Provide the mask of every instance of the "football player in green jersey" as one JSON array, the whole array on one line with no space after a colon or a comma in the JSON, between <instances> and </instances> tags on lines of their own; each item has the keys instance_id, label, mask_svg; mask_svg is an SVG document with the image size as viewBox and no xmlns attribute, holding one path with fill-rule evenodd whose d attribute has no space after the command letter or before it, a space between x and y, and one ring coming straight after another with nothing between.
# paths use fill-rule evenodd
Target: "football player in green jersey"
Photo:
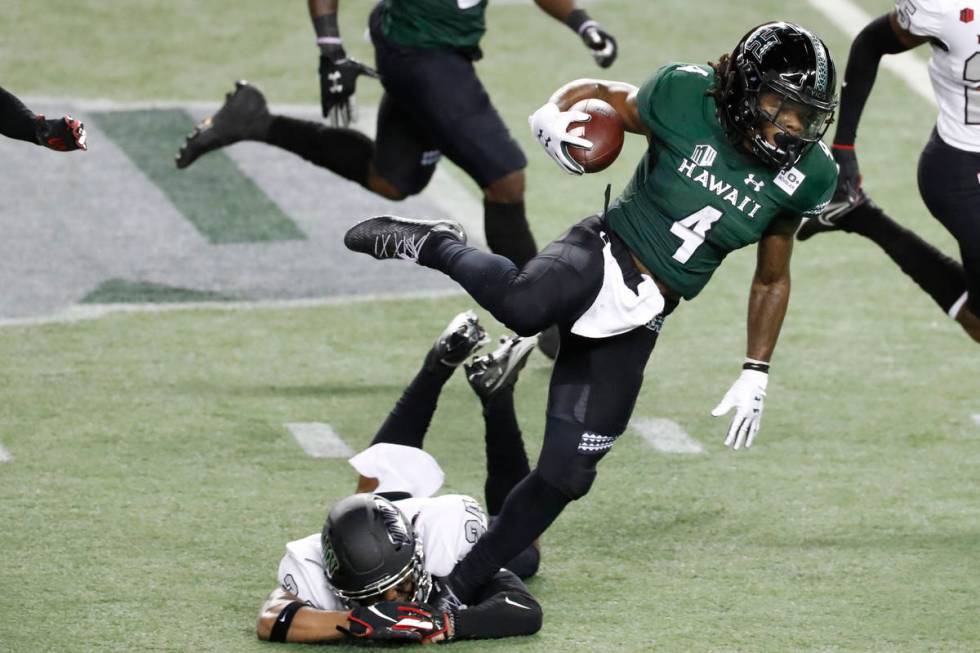
<instances>
[{"instance_id":1,"label":"football player in green jersey","mask_svg":"<svg viewBox=\"0 0 980 653\"><path fill-rule=\"evenodd\" d=\"M710 66L669 63L638 88L618 81L580 80L565 85L531 117L531 129L552 158L570 174L584 172L568 155L568 146L591 147L590 143L568 132L569 125L589 117L569 110L579 99L598 98L612 104L629 132L646 136L649 146L627 188L605 212L583 220L519 270L507 260L466 247L461 227L451 220L428 222L385 216L364 221L347 232L347 247L380 258L404 258L443 271L459 282L479 303L518 334L532 334L555 322L561 330L561 348L551 379L544 441L537 468L511 491L493 528L455 568L450 580L463 602L499 564L542 533L569 502L586 495L596 475L596 466L628 424L648 360L664 320L682 299L694 299L729 252L758 242L757 265L749 293L747 355L741 374L711 414L734 412L724 442L735 450L750 446L759 429L771 358L788 304L793 236L803 215L822 212L834 191L838 168L821 140L836 107L836 70L825 44L811 32L791 23L771 22L750 30L731 53Z\"/></svg>"},{"instance_id":2,"label":"football player in green jersey","mask_svg":"<svg viewBox=\"0 0 980 653\"><path fill-rule=\"evenodd\" d=\"M526 158L497 112L476 73L473 62L482 56L479 44L485 31L485 13L489 0L381 0L370 16L370 35L375 49L377 70L385 91L379 108L376 141L347 127L344 119L330 125L269 114L263 95L253 86L241 82L218 113L204 121L187 140L177 156L177 166L184 169L205 153L242 140L257 140L286 149L383 197L398 200L419 193L427 186L442 154L458 165L481 187L484 197L486 241L490 249L521 266L539 251L525 217L524 196ZM320 82L323 116L347 116L358 75L375 73L346 55L337 20L339 0L307 0L320 51ZM541 10L576 31L600 67L610 67L617 55L616 40L572 0L534 0Z\"/></svg>"}]
</instances>

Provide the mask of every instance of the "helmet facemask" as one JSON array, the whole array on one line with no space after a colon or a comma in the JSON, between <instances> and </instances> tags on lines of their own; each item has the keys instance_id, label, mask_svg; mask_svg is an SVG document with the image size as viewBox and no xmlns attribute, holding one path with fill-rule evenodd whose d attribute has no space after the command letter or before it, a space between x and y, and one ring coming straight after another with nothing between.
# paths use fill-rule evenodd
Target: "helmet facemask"
<instances>
[{"instance_id":1,"label":"helmet facemask","mask_svg":"<svg viewBox=\"0 0 980 653\"><path fill-rule=\"evenodd\" d=\"M756 117L755 127L746 135L751 142L753 154L781 169L792 167L812 145L821 139L833 120L833 105L814 101L803 102L772 85L767 84L749 101L754 105L753 112ZM765 124L772 124L776 129L771 143L766 136Z\"/></svg>"}]
</instances>

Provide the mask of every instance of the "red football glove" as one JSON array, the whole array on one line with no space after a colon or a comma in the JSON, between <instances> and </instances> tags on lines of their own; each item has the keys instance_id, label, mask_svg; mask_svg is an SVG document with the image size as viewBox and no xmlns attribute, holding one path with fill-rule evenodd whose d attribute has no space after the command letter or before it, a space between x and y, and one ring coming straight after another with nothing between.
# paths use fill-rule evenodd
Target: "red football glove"
<instances>
[{"instance_id":1,"label":"red football glove","mask_svg":"<svg viewBox=\"0 0 980 653\"><path fill-rule=\"evenodd\" d=\"M83 123L67 115L59 119L49 120L39 114L36 118L37 124L37 139L39 144L53 150L65 152L76 150L87 150L86 139L87 135Z\"/></svg>"},{"instance_id":2,"label":"red football glove","mask_svg":"<svg viewBox=\"0 0 980 653\"><path fill-rule=\"evenodd\" d=\"M416 603L393 601L384 601L372 605L355 608L348 615L349 628L337 627L340 631L352 637L377 641L401 641L427 643L441 639L449 639L450 635L449 629L450 619L447 614L435 612L430 605Z\"/></svg>"}]
</instances>

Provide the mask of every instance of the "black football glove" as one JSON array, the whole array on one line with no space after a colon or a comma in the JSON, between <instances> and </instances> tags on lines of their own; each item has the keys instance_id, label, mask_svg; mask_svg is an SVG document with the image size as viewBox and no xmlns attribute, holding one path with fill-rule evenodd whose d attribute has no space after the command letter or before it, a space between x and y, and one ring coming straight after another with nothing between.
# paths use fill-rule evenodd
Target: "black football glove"
<instances>
[{"instance_id":1,"label":"black football glove","mask_svg":"<svg viewBox=\"0 0 980 653\"><path fill-rule=\"evenodd\" d=\"M451 617L447 614L437 612L427 604L393 601L383 601L372 605L357 607L348 614L348 629L338 626L338 630L349 636L363 640L412 642L435 641L439 639L449 640L450 636Z\"/></svg>"},{"instance_id":2,"label":"black football glove","mask_svg":"<svg viewBox=\"0 0 980 653\"><path fill-rule=\"evenodd\" d=\"M613 36L603 30L599 24L593 21L589 21L581 27L579 33L586 46L590 49L598 65L602 68L607 68L611 66L617 57L618 51L617 43Z\"/></svg>"},{"instance_id":3,"label":"black football glove","mask_svg":"<svg viewBox=\"0 0 980 653\"><path fill-rule=\"evenodd\" d=\"M861 190L862 178L853 146L833 146L832 151L833 157L839 167L838 181L834 199L852 199L857 197Z\"/></svg>"},{"instance_id":4,"label":"black football glove","mask_svg":"<svg viewBox=\"0 0 980 653\"><path fill-rule=\"evenodd\" d=\"M83 123L67 115L59 119L49 120L39 114L36 118L36 136L38 144L53 150L64 152L78 150L87 150L87 135Z\"/></svg>"},{"instance_id":5,"label":"black football glove","mask_svg":"<svg viewBox=\"0 0 980 653\"><path fill-rule=\"evenodd\" d=\"M324 53L320 55L319 71L322 113L325 118L329 117L332 125L346 127L352 119L352 103L357 77L361 75L378 78L378 73L371 68L347 56L342 47L338 47L328 54Z\"/></svg>"}]
</instances>

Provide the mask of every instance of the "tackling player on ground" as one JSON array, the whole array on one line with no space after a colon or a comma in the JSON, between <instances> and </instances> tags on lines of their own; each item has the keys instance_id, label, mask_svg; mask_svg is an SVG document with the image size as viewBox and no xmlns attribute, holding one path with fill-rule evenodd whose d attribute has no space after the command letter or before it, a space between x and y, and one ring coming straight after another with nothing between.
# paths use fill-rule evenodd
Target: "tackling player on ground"
<instances>
[{"instance_id":1,"label":"tackling player on ground","mask_svg":"<svg viewBox=\"0 0 980 653\"><path fill-rule=\"evenodd\" d=\"M485 31L485 13L489 0L384 0L378 3L370 17L370 32L384 93L378 112L376 141L345 126L326 126L321 123L269 115L263 96L256 88L240 82L221 109L189 137L177 157L177 166L182 169L207 152L241 140L256 140L283 148L389 199L399 200L420 193L428 184L443 154L465 171L483 189L486 241L491 251L507 257L520 267L539 251L525 216L524 195L526 158L495 109L472 64L482 56L479 44ZM320 84L323 115L348 114L357 78L370 70L346 56L336 17L340 0L309 0L309 9L320 48ZM616 41L571 0L534 0L542 10L578 33L601 67L610 67L617 55Z\"/></svg>"},{"instance_id":2,"label":"tackling player on ground","mask_svg":"<svg viewBox=\"0 0 980 653\"><path fill-rule=\"evenodd\" d=\"M85 128L82 123L68 115L57 119L46 119L44 115L35 114L10 92L0 86L0 133L7 137L32 143L63 152L87 149Z\"/></svg>"},{"instance_id":3,"label":"tackling player on ground","mask_svg":"<svg viewBox=\"0 0 980 653\"><path fill-rule=\"evenodd\" d=\"M955 319L974 341L980 342L980 16L973 9L951 0L899 0L894 10L869 23L856 38L850 50L833 153L840 166L840 176L833 204L824 215L803 225L798 235L800 241L822 231L839 230L863 235L879 245L951 318ZM958 240L962 265L889 218L863 191L855 148L859 118L873 86L881 56L909 50L925 43L932 45L929 73L940 110L937 124L919 159L918 180L920 194L930 212Z\"/></svg>"},{"instance_id":4,"label":"tackling player on ground","mask_svg":"<svg viewBox=\"0 0 980 653\"><path fill-rule=\"evenodd\" d=\"M442 388L459 364L488 339L472 312L458 315L441 335L368 448L350 461L360 474L356 495L341 500L330 510L322 532L288 543L278 570L278 585L263 605L257 626L259 639L294 642L319 642L339 639L345 634L360 639L426 642L534 634L541 626L542 610L520 579L535 574L540 554L532 544L486 580L468 606L460 606L444 588L439 576L446 576L486 530L486 517L478 501L465 495L432 496L442 483L443 473L433 458L420 449ZM487 458L486 501L492 520L512 487L530 471L514 409L513 390L519 372L535 344L535 338L504 338L499 349L464 366L470 383L483 405Z\"/></svg>"},{"instance_id":5,"label":"tackling player on ground","mask_svg":"<svg viewBox=\"0 0 980 653\"><path fill-rule=\"evenodd\" d=\"M662 67L640 88L621 82L581 80L565 85L530 119L533 132L552 157L569 173L582 171L567 154L568 143L589 146L566 133L570 123L583 118L568 108L584 98L600 98L617 109L628 131L646 137L649 146L627 188L605 213L585 219L520 269L506 259L467 247L461 227L453 221L425 222L385 216L353 226L344 240L349 248L379 258L405 258L449 274L499 320L519 334L533 333L554 322L561 329L561 349L551 377L544 442L537 468L510 492L497 521L451 574L450 584L465 602L496 569L544 531L571 501L586 495L594 480L597 464L625 430L642 383L645 368L666 316L683 300L695 298L728 253L758 241L756 269L749 292L747 354L741 374L712 413L718 417L736 408L724 442L735 449L750 446L759 429L771 358L788 303L793 236L803 215L821 213L835 190L837 167L821 140L836 106L835 67L825 44L811 32L791 23L771 22L753 29L715 65L671 64Z\"/></svg>"}]
</instances>

